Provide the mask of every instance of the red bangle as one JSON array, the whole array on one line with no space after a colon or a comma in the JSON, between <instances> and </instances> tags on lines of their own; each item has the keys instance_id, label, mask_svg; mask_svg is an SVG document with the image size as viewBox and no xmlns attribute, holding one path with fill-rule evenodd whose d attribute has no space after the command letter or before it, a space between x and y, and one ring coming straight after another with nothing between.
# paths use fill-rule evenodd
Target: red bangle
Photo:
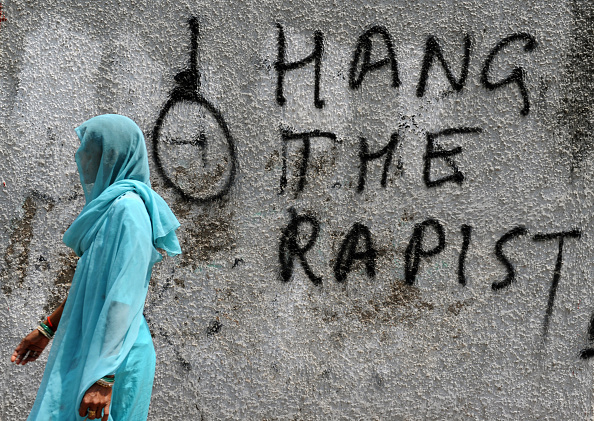
<instances>
[{"instance_id":1,"label":"red bangle","mask_svg":"<svg viewBox=\"0 0 594 421\"><path fill-rule=\"evenodd\" d=\"M47 320L49 327L53 328L52 329L54 328L53 324L52 324L50 319L48 315Z\"/></svg>"}]
</instances>

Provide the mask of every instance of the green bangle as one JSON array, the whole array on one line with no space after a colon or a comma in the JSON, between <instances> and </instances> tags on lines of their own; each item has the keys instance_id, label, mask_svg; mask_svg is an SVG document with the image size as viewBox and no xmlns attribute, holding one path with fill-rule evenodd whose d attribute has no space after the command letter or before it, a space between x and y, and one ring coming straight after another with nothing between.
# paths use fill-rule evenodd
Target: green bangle
<instances>
[{"instance_id":1,"label":"green bangle","mask_svg":"<svg viewBox=\"0 0 594 421\"><path fill-rule=\"evenodd\" d=\"M43 328L46 333L52 337L54 336L54 331L42 322L41 321L39 325Z\"/></svg>"},{"instance_id":2,"label":"green bangle","mask_svg":"<svg viewBox=\"0 0 594 421\"><path fill-rule=\"evenodd\" d=\"M109 383L113 383L115 379L114 377L103 376L101 380L102 380Z\"/></svg>"},{"instance_id":3,"label":"green bangle","mask_svg":"<svg viewBox=\"0 0 594 421\"><path fill-rule=\"evenodd\" d=\"M49 340L50 340L54 337L50 335L39 325L38 325L36 329L38 331L45 337Z\"/></svg>"}]
</instances>

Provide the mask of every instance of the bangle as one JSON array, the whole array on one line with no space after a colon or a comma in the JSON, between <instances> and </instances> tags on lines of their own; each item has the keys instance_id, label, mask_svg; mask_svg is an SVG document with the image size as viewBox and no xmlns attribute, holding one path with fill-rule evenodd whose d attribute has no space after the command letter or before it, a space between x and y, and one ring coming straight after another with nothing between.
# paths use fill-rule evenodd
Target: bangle
<instances>
[{"instance_id":1,"label":"bangle","mask_svg":"<svg viewBox=\"0 0 594 421\"><path fill-rule=\"evenodd\" d=\"M36 329L44 336L48 339L51 340L53 337L53 335L48 334L41 326L37 326L37 328Z\"/></svg>"},{"instance_id":2,"label":"bangle","mask_svg":"<svg viewBox=\"0 0 594 421\"><path fill-rule=\"evenodd\" d=\"M41 326L49 335L53 337L55 333L54 330L53 330L46 325L45 323L41 322L40 322L39 326Z\"/></svg>"},{"instance_id":3,"label":"bangle","mask_svg":"<svg viewBox=\"0 0 594 421\"><path fill-rule=\"evenodd\" d=\"M99 386L111 388L112 387L114 382L114 378L112 377L104 377L96 381L96 385L97 383Z\"/></svg>"},{"instance_id":4,"label":"bangle","mask_svg":"<svg viewBox=\"0 0 594 421\"><path fill-rule=\"evenodd\" d=\"M48 315L47 318L47 324L54 332L55 330L55 329Z\"/></svg>"}]
</instances>

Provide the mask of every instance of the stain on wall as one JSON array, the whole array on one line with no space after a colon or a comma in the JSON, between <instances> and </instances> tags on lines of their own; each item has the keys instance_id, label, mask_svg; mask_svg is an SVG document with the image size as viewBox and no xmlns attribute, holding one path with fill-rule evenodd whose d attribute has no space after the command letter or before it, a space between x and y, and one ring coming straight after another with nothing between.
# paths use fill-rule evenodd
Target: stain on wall
<instances>
[{"instance_id":1,"label":"stain on wall","mask_svg":"<svg viewBox=\"0 0 594 421\"><path fill-rule=\"evenodd\" d=\"M421 293L417 287L409 285L401 280L395 280L390 287L390 292L385 299L380 302L374 300L370 300L365 307L355 306L354 309L362 323L370 323L379 322L393 325L405 322L413 323L417 321L422 317L424 313L433 311L435 307L433 303L423 300Z\"/></svg>"},{"instance_id":2,"label":"stain on wall","mask_svg":"<svg viewBox=\"0 0 594 421\"><path fill-rule=\"evenodd\" d=\"M69 254L62 252L59 254L60 258L60 269L54 281L54 285L50 287L48 299L43 308L44 314L51 314L62 302L67 296L69 288L70 288L78 260L78 256L72 250ZM40 260L45 258L40 256Z\"/></svg>"},{"instance_id":3,"label":"stain on wall","mask_svg":"<svg viewBox=\"0 0 594 421\"><path fill-rule=\"evenodd\" d=\"M200 215L192 219L188 219L188 223L180 229L179 234L183 240L186 252L181 257L181 266L191 266L195 270L202 264L206 264L212 261L214 257L222 253L231 253L235 247L235 239L232 219L233 213L226 215L220 215L214 216L204 215Z\"/></svg>"},{"instance_id":4,"label":"stain on wall","mask_svg":"<svg viewBox=\"0 0 594 421\"><path fill-rule=\"evenodd\" d=\"M2 280L2 290L4 294L10 294L14 288L22 287L24 281L27 274L30 252L30 246L33 236L33 220L37 212L37 204L32 197L27 197L22 206L23 216L15 221L14 221L9 243L4 253L4 267L0 276Z\"/></svg>"},{"instance_id":5,"label":"stain on wall","mask_svg":"<svg viewBox=\"0 0 594 421\"><path fill-rule=\"evenodd\" d=\"M594 63L594 3L581 1L570 1L572 24L571 40L567 54L564 87L568 91L561 104L561 113L560 118L561 124L567 128L568 132L569 147L572 160L572 170L579 169L583 160L587 159L591 154L594 142L594 117L591 98L594 94L594 76L592 72L592 63Z\"/></svg>"}]
</instances>

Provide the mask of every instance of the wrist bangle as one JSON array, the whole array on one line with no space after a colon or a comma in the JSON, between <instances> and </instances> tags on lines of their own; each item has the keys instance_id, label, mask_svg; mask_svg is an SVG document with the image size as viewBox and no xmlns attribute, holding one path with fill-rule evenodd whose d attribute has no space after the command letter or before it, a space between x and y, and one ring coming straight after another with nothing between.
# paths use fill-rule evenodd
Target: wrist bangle
<instances>
[{"instance_id":1,"label":"wrist bangle","mask_svg":"<svg viewBox=\"0 0 594 421\"><path fill-rule=\"evenodd\" d=\"M110 388L113 386L114 380L113 378L107 378L112 380L107 382L106 377L105 377L96 381L96 385L97 384L100 386Z\"/></svg>"},{"instance_id":2,"label":"wrist bangle","mask_svg":"<svg viewBox=\"0 0 594 421\"><path fill-rule=\"evenodd\" d=\"M53 335L48 334L43 328L42 326L37 326L37 328L36 329L44 336L49 340L51 340L53 337Z\"/></svg>"},{"instance_id":3,"label":"wrist bangle","mask_svg":"<svg viewBox=\"0 0 594 421\"><path fill-rule=\"evenodd\" d=\"M40 326L51 336L53 337L55 332L44 323L42 322L40 322L39 325Z\"/></svg>"}]
</instances>

